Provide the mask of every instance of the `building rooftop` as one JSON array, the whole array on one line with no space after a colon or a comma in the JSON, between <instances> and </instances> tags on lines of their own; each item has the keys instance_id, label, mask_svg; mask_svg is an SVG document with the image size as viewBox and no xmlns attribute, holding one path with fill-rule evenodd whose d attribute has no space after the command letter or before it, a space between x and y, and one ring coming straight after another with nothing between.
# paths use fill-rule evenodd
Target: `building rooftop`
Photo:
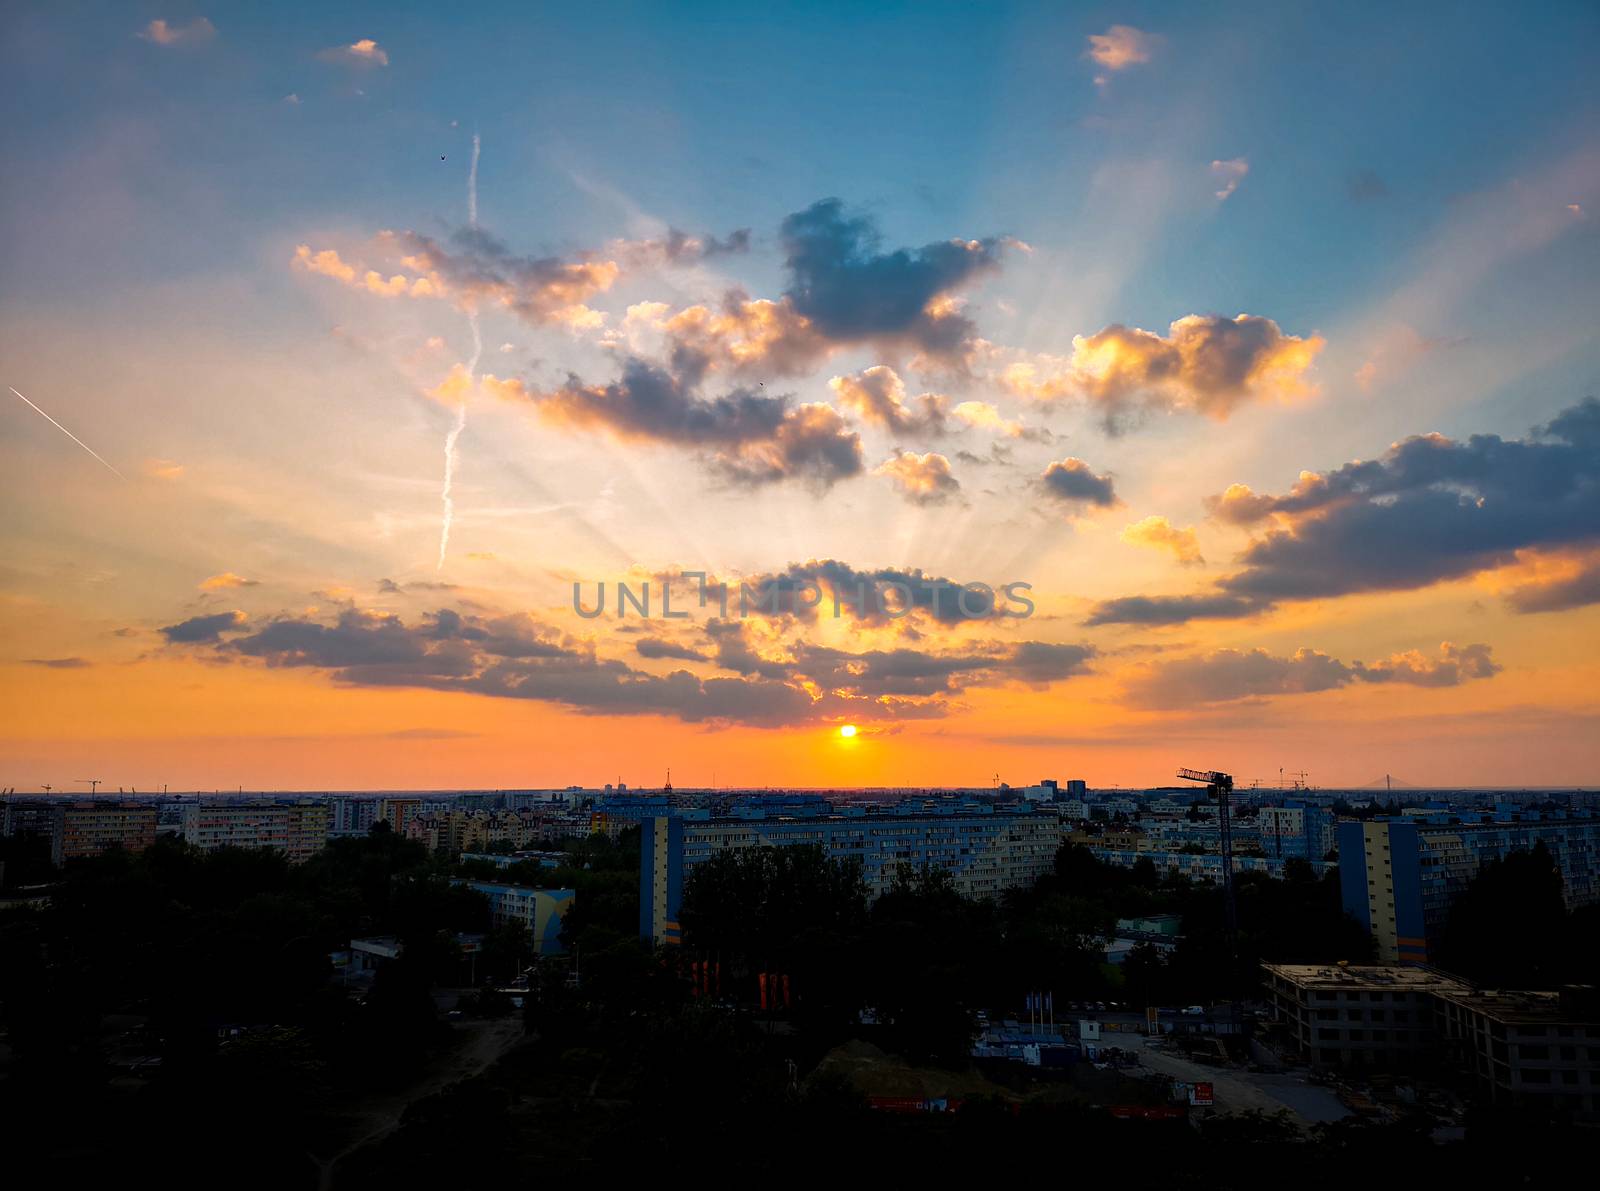
<instances>
[{"instance_id":1,"label":"building rooftop","mask_svg":"<svg viewBox=\"0 0 1600 1191\"><path fill-rule=\"evenodd\" d=\"M1586 1005L1583 998L1565 997L1559 992L1492 990L1439 991L1442 998L1501 1023L1509 1025L1527 1024L1586 1023L1600 1020L1600 1013L1596 1013L1591 987Z\"/></svg>"},{"instance_id":2,"label":"building rooftop","mask_svg":"<svg viewBox=\"0 0 1600 1191\"><path fill-rule=\"evenodd\" d=\"M1422 966L1374 965L1331 965L1262 963L1264 970L1300 986L1315 989L1345 990L1457 992L1470 995L1473 990L1468 983L1450 975Z\"/></svg>"}]
</instances>

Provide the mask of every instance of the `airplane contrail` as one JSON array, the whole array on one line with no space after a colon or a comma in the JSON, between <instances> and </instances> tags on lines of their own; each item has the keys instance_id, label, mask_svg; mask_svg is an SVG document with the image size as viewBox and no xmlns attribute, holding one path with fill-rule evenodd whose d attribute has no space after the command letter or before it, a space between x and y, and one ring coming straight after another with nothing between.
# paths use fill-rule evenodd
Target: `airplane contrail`
<instances>
[{"instance_id":1,"label":"airplane contrail","mask_svg":"<svg viewBox=\"0 0 1600 1191\"><path fill-rule=\"evenodd\" d=\"M441 495L442 507L441 534L436 572L442 571L446 558L453 515L453 479L457 454L456 449L458 440L466 426L466 405L482 351L482 344L478 313L475 305L468 308L468 317L474 344L474 351L467 368L467 384L457 408L455 421L445 440L444 448L445 464ZM477 225L477 175L481 144L479 135L474 133L468 181L468 204L469 226L475 229Z\"/></svg>"},{"instance_id":2,"label":"airplane contrail","mask_svg":"<svg viewBox=\"0 0 1600 1191\"><path fill-rule=\"evenodd\" d=\"M123 474L64 426L13 387L8 386L10 391L70 438L120 479L127 480Z\"/></svg>"}]
</instances>

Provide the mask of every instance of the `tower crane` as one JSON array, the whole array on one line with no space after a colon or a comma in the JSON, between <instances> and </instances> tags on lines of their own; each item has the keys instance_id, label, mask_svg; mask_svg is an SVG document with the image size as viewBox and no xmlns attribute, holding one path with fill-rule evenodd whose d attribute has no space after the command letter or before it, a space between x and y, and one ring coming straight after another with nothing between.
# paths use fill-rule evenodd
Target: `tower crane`
<instances>
[{"instance_id":1,"label":"tower crane","mask_svg":"<svg viewBox=\"0 0 1600 1191\"><path fill-rule=\"evenodd\" d=\"M1216 802L1218 809L1218 828L1222 867L1222 884L1224 899L1225 931L1230 954L1236 953L1237 920L1234 896L1230 804L1234 781L1231 775L1217 771L1208 771L1180 768L1176 775L1181 779L1203 783L1207 786L1207 797Z\"/></svg>"},{"instance_id":2,"label":"tower crane","mask_svg":"<svg viewBox=\"0 0 1600 1191\"><path fill-rule=\"evenodd\" d=\"M75 784L87 784L91 785L91 797L97 794L98 785L102 783L103 779L75 779Z\"/></svg>"}]
</instances>

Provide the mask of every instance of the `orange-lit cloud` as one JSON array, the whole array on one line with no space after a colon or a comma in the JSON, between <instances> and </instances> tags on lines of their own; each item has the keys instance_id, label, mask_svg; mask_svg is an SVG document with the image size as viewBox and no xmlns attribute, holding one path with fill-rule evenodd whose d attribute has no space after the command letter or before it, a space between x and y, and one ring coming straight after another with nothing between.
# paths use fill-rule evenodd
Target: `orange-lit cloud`
<instances>
[{"instance_id":1,"label":"orange-lit cloud","mask_svg":"<svg viewBox=\"0 0 1600 1191\"><path fill-rule=\"evenodd\" d=\"M373 38L363 38L347 45L334 47L321 51L318 55L323 61L361 67L385 67L389 65L389 55Z\"/></svg>"},{"instance_id":2,"label":"orange-lit cloud","mask_svg":"<svg viewBox=\"0 0 1600 1191\"><path fill-rule=\"evenodd\" d=\"M163 19L156 19L149 22L137 36L156 45L167 47L194 45L209 41L216 36L217 29L209 19L199 16L184 25L174 25Z\"/></svg>"},{"instance_id":3,"label":"orange-lit cloud","mask_svg":"<svg viewBox=\"0 0 1600 1191\"><path fill-rule=\"evenodd\" d=\"M943 430L947 401L941 395L926 393L908 401L905 384L893 368L878 364L853 375L835 376L828 382L840 405L853 412L864 421L898 433L938 434Z\"/></svg>"},{"instance_id":4,"label":"orange-lit cloud","mask_svg":"<svg viewBox=\"0 0 1600 1191\"><path fill-rule=\"evenodd\" d=\"M1194 528L1176 528L1164 516L1152 515L1126 527L1120 535L1122 541L1129 544L1170 552L1181 565L1200 565L1204 563Z\"/></svg>"},{"instance_id":5,"label":"orange-lit cloud","mask_svg":"<svg viewBox=\"0 0 1600 1191\"><path fill-rule=\"evenodd\" d=\"M1043 401L1083 398L1104 410L1108 419L1115 419L1139 405L1169 409L1191 409L1220 420L1248 401L1267 399L1290 400L1315 392L1307 374L1326 341L1319 335L1301 337L1284 333L1272 319L1243 314L1233 318L1191 315L1173 322L1167 335L1113 324L1091 336L1075 336L1069 358L1042 356L1012 364L1001 373L1000 382L1017 395Z\"/></svg>"},{"instance_id":6,"label":"orange-lit cloud","mask_svg":"<svg viewBox=\"0 0 1600 1191\"><path fill-rule=\"evenodd\" d=\"M911 451L901 451L875 469L874 474L888 478L907 499L916 504L933 504L945 502L960 493L960 484L951 472L949 461L944 455L931 452L919 455Z\"/></svg>"},{"instance_id":7,"label":"orange-lit cloud","mask_svg":"<svg viewBox=\"0 0 1600 1191\"><path fill-rule=\"evenodd\" d=\"M1214 196L1220 201L1225 201L1235 193L1243 179L1248 175L1250 167L1246 158L1241 157L1227 160L1212 160L1209 170L1219 187Z\"/></svg>"},{"instance_id":8,"label":"orange-lit cloud","mask_svg":"<svg viewBox=\"0 0 1600 1191\"><path fill-rule=\"evenodd\" d=\"M184 466L171 460L151 458L145 461L143 468L145 474L153 478L167 480L175 480L181 478L184 474L185 470Z\"/></svg>"},{"instance_id":9,"label":"orange-lit cloud","mask_svg":"<svg viewBox=\"0 0 1600 1191\"><path fill-rule=\"evenodd\" d=\"M1118 24L1107 29L1105 33L1089 35L1087 56L1107 71L1116 72L1149 62L1153 47L1153 39L1151 35L1131 26Z\"/></svg>"},{"instance_id":10,"label":"orange-lit cloud","mask_svg":"<svg viewBox=\"0 0 1600 1191\"><path fill-rule=\"evenodd\" d=\"M259 581L245 578L229 571L213 575L205 579L198 584L198 590L208 592L236 588L256 586Z\"/></svg>"},{"instance_id":11,"label":"orange-lit cloud","mask_svg":"<svg viewBox=\"0 0 1600 1191\"><path fill-rule=\"evenodd\" d=\"M1492 678L1502 668L1492 660L1492 649L1483 643L1460 646L1445 641L1434 658L1413 649L1373 663L1345 663L1318 651L1302 648L1289 657L1275 656L1260 648L1244 651L1225 649L1194 657L1151 663L1136 669L1126 682L1125 695L1133 706L1173 709L1189 708L1244 699L1319 692L1358 683L1393 684L1426 687L1452 687L1467 681Z\"/></svg>"}]
</instances>

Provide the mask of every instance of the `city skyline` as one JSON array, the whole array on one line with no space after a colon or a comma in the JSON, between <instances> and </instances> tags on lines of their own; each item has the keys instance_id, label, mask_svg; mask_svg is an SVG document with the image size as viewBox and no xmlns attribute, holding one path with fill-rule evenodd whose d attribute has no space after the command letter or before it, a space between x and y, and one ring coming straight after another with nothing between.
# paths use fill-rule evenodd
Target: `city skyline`
<instances>
[{"instance_id":1,"label":"city skyline","mask_svg":"<svg viewBox=\"0 0 1600 1191\"><path fill-rule=\"evenodd\" d=\"M5 150L23 184L0 198L0 355L5 395L1 787L61 786L92 772L107 789L514 789L612 782L728 788L985 787L1080 777L1096 788L1170 786L1176 765L1218 767L1246 782L1308 770L1319 787L1540 788L1600 782L1600 350L1593 335L1600 173L1592 6L1296 13L1239 5L1225 22L1173 5L963 8L721 20L721 10L478 9L449 19L385 10L263 15L221 3L170 12L7 12ZM690 593L778 581L778 613L724 618ZM1026 585L1028 616L1000 615L1001 596L957 608L924 583ZM850 602L873 583L911 592L911 610ZM651 615L616 615L617 584L654 591ZM576 611L604 583L614 602L597 618Z\"/></svg>"}]
</instances>

